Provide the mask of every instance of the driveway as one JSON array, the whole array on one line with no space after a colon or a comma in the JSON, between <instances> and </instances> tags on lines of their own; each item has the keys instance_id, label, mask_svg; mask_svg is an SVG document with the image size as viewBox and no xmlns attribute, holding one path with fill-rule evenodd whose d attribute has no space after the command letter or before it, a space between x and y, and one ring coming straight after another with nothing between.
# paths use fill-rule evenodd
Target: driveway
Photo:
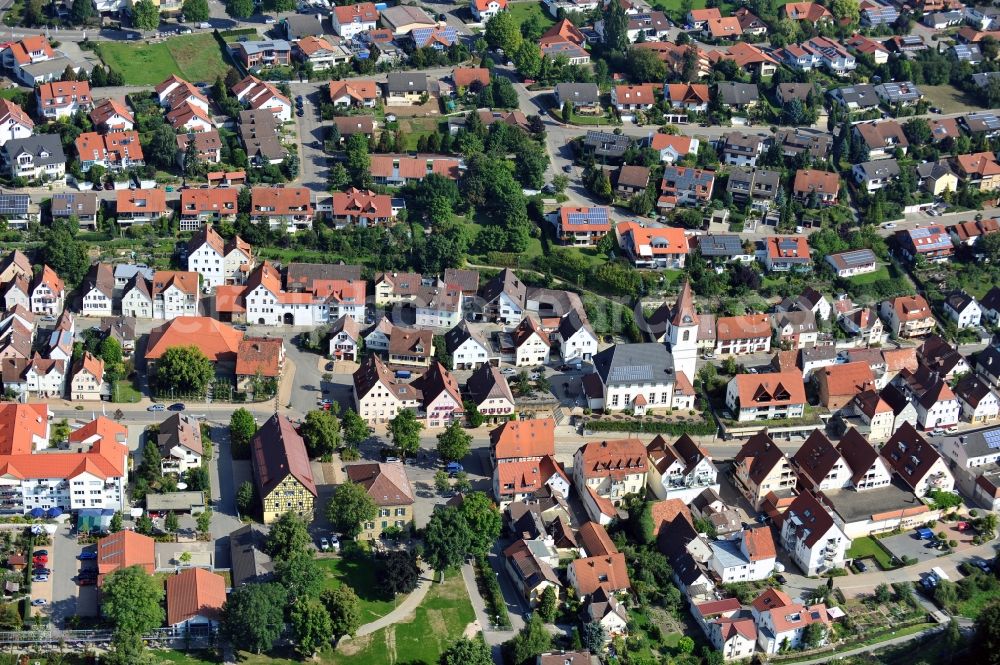
<instances>
[{"instance_id":1,"label":"driveway","mask_svg":"<svg viewBox=\"0 0 1000 665\"><path fill-rule=\"evenodd\" d=\"M922 562L938 558L943 552L926 546L932 541L920 539L913 530L901 534L887 537L880 540L893 555L902 561L904 556L908 556Z\"/></svg>"},{"instance_id":2,"label":"driveway","mask_svg":"<svg viewBox=\"0 0 1000 665\"><path fill-rule=\"evenodd\" d=\"M80 569L96 570L96 562L92 560L81 561L77 558L83 549L70 529L69 525L62 525L53 537L53 545L49 548L52 573L50 577L51 590L51 618L58 627L67 628L67 621L71 616L90 617L97 616L98 604L96 586L78 586L77 577Z\"/></svg>"}]
</instances>

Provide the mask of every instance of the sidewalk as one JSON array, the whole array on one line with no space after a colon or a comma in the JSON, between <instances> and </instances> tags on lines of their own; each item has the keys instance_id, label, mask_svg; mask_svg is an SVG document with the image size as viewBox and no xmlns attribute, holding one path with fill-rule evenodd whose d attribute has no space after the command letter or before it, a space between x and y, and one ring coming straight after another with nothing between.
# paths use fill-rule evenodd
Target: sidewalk
<instances>
[{"instance_id":1,"label":"sidewalk","mask_svg":"<svg viewBox=\"0 0 1000 665\"><path fill-rule=\"evenodd\" d=\"M420 580L416 589L405 598L393 611L374 621L360 627L354 637L359 637L370 634L388 626L401 622L413 614L428 592L433 581L434 572L422 566Z\"/></svg>"},{"instance_id":2,"label":"sidewalk","mask_svg":"<svg viewBox=\"0 0 1000 665\"><path fill-rule=\"evenodd\" d=\"M943 630L946 624L942 624L928 629L924 631L891 639L871 645L859 647L854 649L832 653L827 653L814 659L801 661L795 661L793 665L819 665L830 662L834 658L838 660L851 656L857 655L870 652L905 643L928 635Z\"/></svg>"}]
</instances>

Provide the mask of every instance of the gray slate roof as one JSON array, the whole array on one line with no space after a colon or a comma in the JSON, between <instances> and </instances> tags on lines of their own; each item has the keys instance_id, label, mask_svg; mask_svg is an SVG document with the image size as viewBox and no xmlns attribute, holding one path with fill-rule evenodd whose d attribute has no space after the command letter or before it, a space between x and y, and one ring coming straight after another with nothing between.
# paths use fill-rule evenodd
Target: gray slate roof
<instances>
[{"instance_id":1,"label":"gray slate roof","mask_svg":"<svg viewBox=\"0 0 1000 665\"><path fill-rule=\"evenodd\" d=\"M672 356L663 344L655 343L641 343L637 344L619 344L604 350L594 356L595 368L605 386L636 384L641 385L646 384L675 383L674 369Z\"/></svg>"}]
</instances>

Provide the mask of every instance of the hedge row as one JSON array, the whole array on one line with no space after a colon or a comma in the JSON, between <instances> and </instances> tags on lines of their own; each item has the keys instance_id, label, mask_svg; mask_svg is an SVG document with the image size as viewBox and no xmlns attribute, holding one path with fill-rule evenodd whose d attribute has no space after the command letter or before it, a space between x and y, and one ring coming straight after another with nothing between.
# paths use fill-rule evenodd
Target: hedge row
<instances>
[{"instance_id":1,"label":"hedge row","mask_svg":"<svg viewBox=\"0 0 1000 665\"><path fill-rule=\"evenodd\" d=\"M505 601L498 581L485 555L481 554L476 556L476 569L480 590L487 607L488 615L498 618L499 627L509 629L511 625Z\"/></svg>"},{"instance_id":2,"label":"hedge row","mask_svg":"<svg viewBox=\"0 0 1000 665\"><path fill-rule=\"evenodd\" d=\"M716 433L717 429L716 424L705 422L690 423L686 422L666 422L650 420L590 420L585 423L584 428L594 431L635 432L643 432L679 436L684 434L693 435L711 435Z\"/></svg>"}]
</instances>

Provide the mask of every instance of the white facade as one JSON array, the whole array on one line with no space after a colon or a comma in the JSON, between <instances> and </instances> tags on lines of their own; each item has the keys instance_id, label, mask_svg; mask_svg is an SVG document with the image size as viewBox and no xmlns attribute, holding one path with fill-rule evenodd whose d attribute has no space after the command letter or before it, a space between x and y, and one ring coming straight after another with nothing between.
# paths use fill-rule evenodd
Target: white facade
<instances>
[{"instance_id":1,"label":"white facade","mask_svg":"<svg viewBox=\"0 0 1000 665\"><path fill-rule=\"evenodd\" d=\"M376 29L376 21L368 21L359 19L354 21L339 23L337 15L335 11L331 15L332 25L334 32L345 40L349 40L362 33Z\"/></svg>"},{"instance_id":2,"label":"white facade","mask_svg":"<svg viewBox=\"0 0 1000 665\"><path fill-rule=\"evenodd\" d=\"M950 305L947 299L944 300L943 309L946 314L956 325L959 330L979 326L982 318L982 311L978 302L974 299L968 302L964 308L960 311L953 309Z\"/></svg>"},{"instance_id":3,"label":"white facade","mask_svg":"<svg viewBox=\"0 0 1000 665\"><path fill-rule=\"evenodd\" d=\"M919 400L915 402L918 424L923 428L928 430L941 427L950 427L958 424L961 411L961 407L958 398L952 397L951 399L939 400L926 408Z\"/></svg>"},{"instance_id":4,"label":"white facade","mask_svg":"<svg viewBox=\"0 0 1000 665\"><path fill-rule=\"evenodd\" d=\"M503 10L506 4L502 5L496 0L491 0L483 3L484 7L480 8L478 0L470 0L470 9L473 16L477 21L484 23L498 14Z\"/></svg>"},{"instance_id":5,"label":"white facade","mask_svg":"<svg viewBox=\"0 0 1000 665\"><path fill-rule=\"evenodd\" d=\"M329 355L336 358L356 361L358 357L358 349L357 342L347 332L341 331L331 337L329 341Z\"/></svg>"},{"instance_id":6,"label":"white facade","mask_svg":"<svg viewBox=\"0 0 1000 665\"><path fill-rule=\"evenodd\" d=\"M200 467L202 463L202 455L182 445L179 444L172 447L161 459L161 473L166 474L172 473L183 477L188 470Z\"/></svg>"},{"instance_id":7,"label":"white facade","mask_svg":"<svg viewBox=\"0 0 1000 665\"><path fill-rule=\"evenodd\" d=\"M121 302L122 315L127 317L142 318L153 318L153 304L151 299L144 293L138 289L134 288L123 295Z\"/></svg>"},{"instance_id":8,"label":"white facade","mask_svg":"<svg viewBox=\"0 0 1000 665\"><path fill-rule=\"evenodd\" d=\"M126 510L125 493L126 477L111 477L105 480L86 472L82 472L70 478L55 478L25 479L21 481L7 477L0 477L0 488L7 488L19 494L24 513L28 513L35 508L46 509L58 507L70 510L79 510L85 508L104 508L120 511Z\"/></svg>"},{"instance_id":9,"label":"white facade","mask_svg":"<svg viewBox=\"0 0 1000 665\"><path fill-rule=\"evenodd\" d=\"M703 458L686 474L684 462L675 459L661 474L654 464L650 463L647 478L648 487L657 499L678 499L688 504L706 489L711 489L718 493L720 488L717 478L718 472L710 458Z\"/></svg>"},{"instance_id":10,"label":"white facade","mask_svg":"<svg viewBox=\"0 0 1000 665\"><path fill-rule=\"evenodd\" d=\"M578 329L566 340L560 334L560 352L563 360L567 362L578 360L590 360L598 350L598 339L588 326L583 326Z\"/></svg>"},{"instance_id":11,"label":"white facade","mask_svg":"<svg viewBox=\"0 0 1000 665\"><path fill-rule=\"evenodd\" d=\"M37 397L43 398L52 397L62 397L65 391L66 380L65 361L58 361L46 373L39 372L34 365L30 366L25 375L27 386L27 391Z\"/></svg>"},{"instance_id":12,"label":"white facade","mask_svg":"<svg viewBox=\"0 0 1000 665\"><path fill-rule=\"evenodd\" d=\"M83 294L81 306L81 314L84 316L111 316L113 313L113 299L98 288L93 288L84 294Z\"/></svg>"},{"instance_id":13,"label":"white facade","mask_svg":"<svg viewBox=\"0 0 1000 665\"><path fill-rule=\"evenodd\" d=\"M795 562L807 575L812 576L835 567L843 567L847 550L852 542L847 536L832 520L827 531L819 535L812 545L806 544L811 534L808 529L804 529L801 536L796 536L796 527L804 524L801 516L786 513L781 530L781 541L783 546Z\"/></svg>"},{"instance_id":14,"label":"white facade","mask_svg":"<svg viewBox=\"0 0 1000 665\"><path fill-rule=\"evenodd\" d=\"M529 337L524 340L515 350L515 366L520 367L526 367L539 365L549 363L550 345L537 332L533 332Z\"/></svg>"},{"instance_id":15,"label":"white facade","mask_svg":"<svg viewBox=\"0 0 1000 665\"><path fill-rule=\"evenodd\" d=\"M708 542L712 550L712 555L708 563L710 569L718 576L722 583L728 583L763 580L768 578L774 572L776 557L763 558L753 562L747 556L740 544L741 539Z\"/></svg>"},{"instance_id":16,"label":"white facade","mask_svg":"<svg viewBox=\"0 0 1000 665\"><path fill-rule=\"evenodd\" d=\"M202 278L203 286L215 287L231 282L241 282L240 273L240 268L251 261L246 254L239 250L234 248L225 256L220 255L210 244L204 243L188 255L188 271L198 273Z\"/></svg>"},{"instance_id":17,"label":"white facade","mask_svg":"<svg viewBox=\"0 0 1000 665\"><path fill-rule=\"evenodd\" d=\"M61 291L57 293L52 290L46 282L41 282L31 291L31 311L36 314L57 315L62 312L64 306L65 292Z\"/></svg>"},{"instance_id":18,"label":"white facade","mask_svg":"<svg viewBox=\"0 0 1000 665\"><path fill-rule=\"evenodd\" d=\"M453 367L457 369L477 369L482 365L489 361L489 351L479 342L475 338L469 337L458 347L452 352Z\"/></svg>"},{"instance_id":19,"label":"white facade","mask_svg":"<svg viewBox=\"0 0 1000 665\"><path fill-rule=\"evenodd\" d=\"M419 303L416 305L415 322L415 327L441 327L452 328L462 321L462 295L459 294L458 304L455 308L437 306L432 303L424 305Z\"/></svg>"},{"instance_id":20,"label":"white facade","mask_svg":"<svg viewBox=\"0 0 1000 665\"><path fill-rule=\"evenodd\" d=\"M182 316L199 316L198 308L199 294L197 290L190 294L172 284L155 297L153 304L153 318L169 320Z\"/></svg>"},{"instance_id":21,"label":"white facade","mask_svg":"<svg viewBox=\"0 0 1000 665\"><path fill-rule=\"evenodd\" d=\"M104 381L98 381L96 376L88 370L84 368L79 371L71 378L70 385L70 399L74 401L85 401L100 400L104 389L106 387Z\"/></svg>"},{"instance_id":22,"label":"white facade","mask_svg":"<svg viewBox=\"0 0 1000 665\"><path fill-rule=\"evenodd\" d=\"M496 316L500 318L501 322L510 325L515 325L519 323L523 317L524 312L523 308L506 294L503 292L499 295L495 306Z\"/></svg>"}]
</instances>

